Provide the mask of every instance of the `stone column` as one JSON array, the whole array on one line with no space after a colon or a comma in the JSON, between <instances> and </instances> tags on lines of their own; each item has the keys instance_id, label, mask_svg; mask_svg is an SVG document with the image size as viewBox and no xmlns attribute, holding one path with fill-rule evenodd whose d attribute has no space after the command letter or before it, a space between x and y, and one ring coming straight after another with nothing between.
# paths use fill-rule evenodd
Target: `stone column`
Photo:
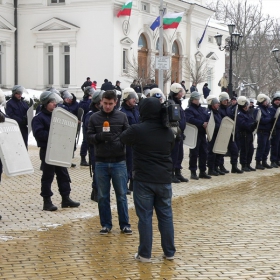
<instances>
[{"instance_id":1,"label":"stone column","mask_svg":"<svg viewBox=\"0 0 280 280\"><path fill-rule=\"evenodd\" d=\"M69 43L70 49L70 83L69 88L77 88L76 77L76 42L71 42Z\"/></svg>"},{"instance_id":2,"label":"stone column","mask_svg":"<svg viewBox=\"0 0 280 280\"><path fill-rule=\"evenodd\" d=\"M58 43L52 43L53 47L53 75L54 73L53 82L53 87L57 88L61 88L62 87L61 78L63 72L61 68L61 50L60 48L61 44L57 42Z\"/></svg>"},{"instance_id":3,"label":"stone column","mask_svg":"<svg viewBox=\"0 0 280 280\"><path fill-rule=\"evenodd\" d=\"M45 47L44 43L36 43L37 55L37 82L36 89L43 89L45 86L44 80L45 76L45 71L46 65L44 65L45 57L44 49Z\"/></svg>"}]
</instances>

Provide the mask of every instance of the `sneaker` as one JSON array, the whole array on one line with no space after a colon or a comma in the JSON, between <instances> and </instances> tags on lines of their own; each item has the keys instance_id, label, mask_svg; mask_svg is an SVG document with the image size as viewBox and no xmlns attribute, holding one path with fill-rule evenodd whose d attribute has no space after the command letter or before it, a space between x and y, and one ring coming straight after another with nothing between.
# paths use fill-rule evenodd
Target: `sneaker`
<instances>
[{"instance_id":1,"label":"sneaker","mask_svg":"<svg viewBox=\"0 0 280 280\"><path fill-rule=\"evenodd\" d=\"M109 233L111 230L108 228L104 227L100 230L100 233L101 235L105 235Z\"/></svg>"},{"instance_id":2,"label":"sneaker","mask_svg":"<svg viewBox=\"0 0 280 280\"><path fill-rule=\"evenodd\" d=\"M132 231L130 227L125 227L122 229L122 233L129 235L133 234L132 233Z\"/></svg>"},{"instance_id":3,"label":"sneaker","mask_svg":"<svg viewBox=\"0 0 280 280\"><path fill-rule=\"evenodd\" d=\"M174 260L174 256L167 257L166 255L163 255L163 258L167 260Z\"/></svg>"},{"instance_id":4,"label":"sneaker","mask_svg":"<svg viewBox=\"0 0 280 280\"><path fill-rule=\"evenodd\" d=\"M141 257L137 252L134 257L135 259L136 260L140 262L149 263L152 261L150 260L152 259L148 258Z\"/></svg>"}]
</instances>

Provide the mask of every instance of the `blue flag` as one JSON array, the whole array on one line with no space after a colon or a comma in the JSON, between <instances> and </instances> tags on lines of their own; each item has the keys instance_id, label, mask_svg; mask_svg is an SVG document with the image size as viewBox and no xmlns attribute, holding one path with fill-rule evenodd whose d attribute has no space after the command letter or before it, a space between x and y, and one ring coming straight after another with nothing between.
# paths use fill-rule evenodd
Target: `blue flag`
<instances>
[{"instance_id":1,"label":"blue flag","mask_svg":"<svg viewBox=\"0 0 280 280\"><path fill-rule=\"evenodd\" d=\"M202 42L204 38L206 31L207 28L210 20L210 17L206 25L203 33L201 38L200 39L198 43L198 47L199 49L200 45Z\"/></svg>"},{"instance_id":2,"label":"blue flag","mask_svg":"<svg viewBox=\"0 0 280 280\"><path fill-rule=\"evenodd\" d=\"M154 21L150 27L150 29L154 31L156 28L160 26L160 16L158 16L155 21Z\"/></svg>"}]
</instances>

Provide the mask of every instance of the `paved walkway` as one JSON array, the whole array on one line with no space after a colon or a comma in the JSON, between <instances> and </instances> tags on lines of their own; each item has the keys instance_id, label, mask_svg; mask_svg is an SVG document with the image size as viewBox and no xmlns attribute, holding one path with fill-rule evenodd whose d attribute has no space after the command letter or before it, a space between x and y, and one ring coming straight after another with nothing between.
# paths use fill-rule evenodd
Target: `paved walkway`
<instances>
[{"instance_id":1,"label":"paved walkway","mask_svg":"<svg viewBox=\"0 0 280 280\"><path fill-rule=\"evenodd\" d=\"M42 199L39 194L41 173L39 169L38 149L30 146L29 153L36 172L32 175L9 178L4 175L1 185L1 197L0 212L3 218L0 222L0 279L154 279L280 279L280 230L279 223L280 213L279 168L275 169L241 174L229 174L208 180L192 180L188 183L173 184L174 197L173 205L175 229L176 257L174 261L165 261L161 257L160 239L155 219L154 231L153 264L138 263L133 259L138 243L137 220L133 206L133 196L128 196L131 223L134 233L131 237L119 233L116 211L112 213L114 226L112 233L105 237L98 234L100 229L97 204L90 200L91 184L88 168L79 166L80 159L77 152L74 161L78 167L69 169L72 182L71 198L81 202L79 209L59 209L55 212L42 211ZM59 206L61 200L55 183L53 189L55 194L53 198L54 203ZM183 174L189 178L190 174L185 160ZM112 190L112 208L116 209L115 198ZM226 164L229 169L229 158L225 158Z\"/></svg>"}]
</instances>

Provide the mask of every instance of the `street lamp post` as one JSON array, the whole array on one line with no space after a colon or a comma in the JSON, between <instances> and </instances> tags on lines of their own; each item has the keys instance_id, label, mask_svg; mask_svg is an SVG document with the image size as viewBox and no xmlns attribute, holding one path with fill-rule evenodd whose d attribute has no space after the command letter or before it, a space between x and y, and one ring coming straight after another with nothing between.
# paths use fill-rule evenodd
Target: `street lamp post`
<instances>
[{"instance_id":1,"label":"street lamp post","mask_svg":"<svg viewBox=\"0 0 280 280\"><path fill-rule=\"evenodd\" d=\"M214 36L217 44L220 50L222 51L226 49L227 50L229 50L230 54L230 60L229 73L229 77L228 92L230 97L234 96L233 95L232 76L232 55L233 51L237 51L239 48L240 43L243 36L238 33L234 33L235 27L235 25L233 24L228 24L229 33L230 35L230 39L226 44L226 45L222 47L222 36L224 35L218 34Z\"/></svg>"}]
</instances>

